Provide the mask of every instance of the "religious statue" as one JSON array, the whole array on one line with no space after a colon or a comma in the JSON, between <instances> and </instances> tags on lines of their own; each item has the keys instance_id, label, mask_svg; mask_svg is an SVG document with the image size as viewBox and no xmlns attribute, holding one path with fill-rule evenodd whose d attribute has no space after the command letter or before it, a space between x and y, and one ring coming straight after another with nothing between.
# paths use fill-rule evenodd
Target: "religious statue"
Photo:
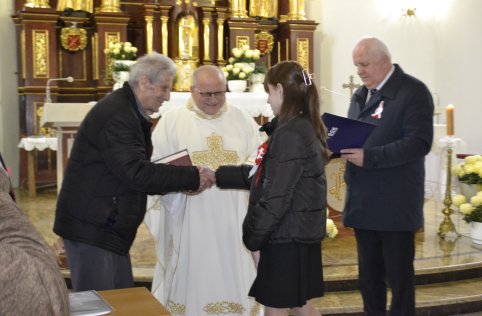
<instances>
[{"instance_id":1,"label":"religious statue","mask_svg":"<svg viewBox=\"0 0 482 316\"><path fill-rule=\"evenodd\" d=\"M178 49L177 56L174 61L178 67L176 79L174 86L176 91L189 91L193 71L195 70L199 61L199 28L195 17L191 12L186 14L180 14L176 22L178 39L177 46Z\"/></svg>"},{"instance_id":2,"label":"religious statue","mask_svg":"<svg viewBox=\"0 0 482 316\"><path fill-rule=\"evenodd\" d=\"M178 57L182 59L189 59L198 58L199 56L198 28L195 17L191 14L187 14L179 18L178 23L178 44L179 52Z\"/></svg>"},{"instance_id":3,"label":"religious statue","mask_svg":"<svg viewBox=\"0 0 482 316\"><path fill-rule=\"evenodd\" d=\"M57 5L57 11L63 11L68 8L75 10L85 11L91 13L95 12L94 11L94 7L93 0L58 0Z\"/></svg>"},{"instance_id":4,"label":"religious statue","mask_svg":"<svg viewBox=\"0 0 482 316\"><path fill-rule=\"evenodd\" d=\"M249 14L251 17L274 18L278 17L278 1L264 0L251 0L249 4Z\"/></svg>"}]
</instances>

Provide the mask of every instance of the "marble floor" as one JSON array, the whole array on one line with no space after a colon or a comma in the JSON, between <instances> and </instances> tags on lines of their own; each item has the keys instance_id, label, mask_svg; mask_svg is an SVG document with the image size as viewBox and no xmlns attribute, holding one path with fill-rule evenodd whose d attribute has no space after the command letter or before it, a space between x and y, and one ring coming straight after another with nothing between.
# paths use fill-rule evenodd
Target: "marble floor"
<instances>
[{"instance_id":1,"label":"marble floor","mask_svg":"<svg viewBox=\"0 0 482 316\"><path fill-rule=\"evenodd\" d=\"M455 240L447 241L440 239L437 234L443 215L440 211L444 208L440 201L428 200L425 206L425 217L426 223L423 231L416 233L416 258L415 263L417 278L417 315L457 315L474 312L482 316L482 245L474 244L468 236L470 227L455 213L451 216L459 234ZM357 283L357 260L355 239L351 230L343 227L335 217L340 233L338 237L323 242L323 265L327 294L322 298L313 301L323 315L359 315L362 306ZM53 244L57 237L52 231L52 227L56 197L56 190L42 190L35 199L28 198L26 192L18 192L18 203L49 243ZM152 278L152 274L156 258L154 242L146 227L142 225L132 248L131 255L135 278L139 282L149 282ZM434 303L444 307L434 311ZM462 304L462 302L469 302L470 308ZM63 271L64 275L68 277L68 271Z\"/></svg>"}]
</instances>

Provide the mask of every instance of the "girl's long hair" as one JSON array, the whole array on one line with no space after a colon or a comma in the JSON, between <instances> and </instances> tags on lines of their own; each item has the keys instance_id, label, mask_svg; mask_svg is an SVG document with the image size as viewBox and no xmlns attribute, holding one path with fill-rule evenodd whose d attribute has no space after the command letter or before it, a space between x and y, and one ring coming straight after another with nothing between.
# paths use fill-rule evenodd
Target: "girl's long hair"
<instances>
[{"instance_id":1,"label":"girl's long hair","mask_svg":"<svg viewBox=\"0 0 482 316\"><path fill-rule=\"evenodd\" d=\"M308 116L315 130L317 136L321 142L325 161L328 159L327 140L327 133L320 114L320 103L318 93L312 78L308 72L302 68L300 64L294 61L283 61L270 68L266 76L264 83L265 90L268 92L268 84L275 86L280 83L283 87L283 100L278 119L278 126L296 116L303 115Z\"/></svg>"}]
</instances>

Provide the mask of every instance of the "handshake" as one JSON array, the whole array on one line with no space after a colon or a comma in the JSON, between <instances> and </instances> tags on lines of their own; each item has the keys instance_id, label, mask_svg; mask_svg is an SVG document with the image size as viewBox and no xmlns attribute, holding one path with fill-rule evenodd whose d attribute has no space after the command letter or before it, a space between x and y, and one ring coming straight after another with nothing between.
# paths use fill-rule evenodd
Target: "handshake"
<instances>
[{"instance_id":1,"label":"handshake","mask_svg":"<svg viewBox=\"0 0 482 316\"><path fill-rule=\"evenodd\" d=\"M202 167L198 166L199 173L200 183L198 190L195 192L199 193L205 190L206 189L211 187L216 184L216 180L214 171L207 167Z\"/></svg>"}]
</instances>

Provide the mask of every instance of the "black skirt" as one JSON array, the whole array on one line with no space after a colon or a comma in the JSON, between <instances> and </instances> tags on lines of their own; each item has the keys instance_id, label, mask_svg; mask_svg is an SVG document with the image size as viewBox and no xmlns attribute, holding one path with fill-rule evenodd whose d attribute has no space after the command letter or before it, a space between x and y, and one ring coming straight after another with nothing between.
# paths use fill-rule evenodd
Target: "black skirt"
<instances>
[{"instance_id":1,"label":"black skirt","mask_svg":"<svg viewBox=\"0 0 482 316\"><path fill-rule=\"evenodd\" d=\"M257 276L250 290L249 296L254 297L256 301L265 306L277 308L283 308L300 307L304 306L309 299L323 296L324 292L321 251L321 243L305 244L290 242L292 243L270 244L261 250L260 259L258 266Z\"/></svg>"}]
</instances>

